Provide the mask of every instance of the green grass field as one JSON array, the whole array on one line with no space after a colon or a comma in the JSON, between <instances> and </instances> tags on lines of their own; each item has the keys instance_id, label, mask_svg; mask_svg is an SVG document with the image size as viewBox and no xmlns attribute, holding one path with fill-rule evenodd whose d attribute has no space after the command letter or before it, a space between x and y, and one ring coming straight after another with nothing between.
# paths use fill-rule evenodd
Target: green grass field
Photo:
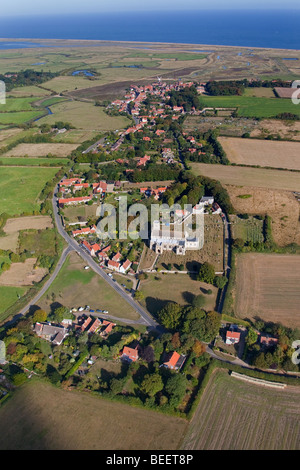
<instances>
[{"instance_id":1,"label":"green grass field","mask_svg":"<svg viewBox=\"0 0 300 470\"><path fill-rule=\"evenodd\" d=\"M48 311L52 302L58 302L70 308L88 305L93 309L98 309L107 310L109 314L121 320L125 318L130 320L135 320L139 318L138 313L126 303L121 298L104 280L93 271L84 269L85 263L76 253L72 253L67 259L55 280L41 300L40 307Z\"/></svg>"},{"instance_id":2,"label":"green grass field","mask_svg":"<svg viewBox=\"0 0 300 470\"><path fill-rule=\"evenodd\" d=\"M92 103L73 101L65 101L52 106L51 109L54 115L48 115L39 120L39 124L53 124L58 121L62 121L71 123L74 126L79 129L86 129L90 130L106 131L126 128L130 125L131 121L127 118L123 116L108 116L101 107L97 107Z\"/></svg>"},{"instance_id":3,"label":"green grass field","mask_svg":"<svg viewBox=\"0 0 300 470\"><path fill-rule=\"evenodd\" d=\"M47 166L51 165L59 167L69 162L69 160L65 158L54 158L32 157L3 157L2 158L0 154L0 162L5 166Z\"/></svg>"},{"instance_id":4,"label":"green grass field","mask_svg":"<svg viewBox=\"0 0 300 470\"><path fill-rule=\"evenodd\" d=\"M17 112L22 111L31 111L32 109L32 105L30 104L34 101L37 101L38 97L21 97L17 98L13 97L13 98L8 97L7 99L6 97L6 103L1 105L0 108L0 115L3 113Z\"/></svg>"},{"instance_id":5,"label":"green grass field","mask_svg":"<svg viewBox=\"0 0 300 470\"><path fill-rule=\"evenodd\" d=\"M6 310L11 306L18 300L19 296L22 297L25 293L27 289L23 287L22 287L0 286L0 322L4 320L7 317L3 315Z\"/></svg>"},{"instance_id":6,"label":"green grass field","mask_svg":"<svg viewBox=\"0 0 300 470\"><path fill-rule=\"evenodd\" d=\"M0 171L0 189L1 211L6 212L10 215L19 215L24 212L31 212L40 209L39 196L46 183L50 179L52 179L57 171L57 168L46 168L2 167Z\"/></svg>"},{"instance_id":7,"label":"green grass field","mask_svg":"<svg viewBox=\"0 0 300 470\"><path fill-rule=\"evenodd\" d=\"M272 117L284 112L292 113L300 116L300 108L294 105L291 100L284 99L249 96L201 96L201 102L204 107L215 107L234 108L238 108L238 115L242 117L250 117L267 118Z\"/></svg>"}]
</instances>

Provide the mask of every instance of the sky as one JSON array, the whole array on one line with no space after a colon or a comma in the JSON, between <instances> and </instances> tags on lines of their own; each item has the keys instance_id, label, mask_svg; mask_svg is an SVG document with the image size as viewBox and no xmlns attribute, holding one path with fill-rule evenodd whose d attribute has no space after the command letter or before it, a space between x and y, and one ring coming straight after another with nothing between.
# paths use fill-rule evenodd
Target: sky
<instances>
[{"instance_id":1,"label":"sky","mask_svg":"<svg viewBox=\"0 0 300 470\"><path fill-rule=\"evenodd\" d=\"M43 15L48 14L57 15L62 14L91 13L131 11L155 11L202 10L227 9L244 10L263 9L300 10L300 0L289 0L289 2L282 2L282 0L251 0L251 2L244 2L240 0L135 0L104 0L68 0L9 0L11 1L1 2L1 16Z\"/></svg>"}]
</instances>

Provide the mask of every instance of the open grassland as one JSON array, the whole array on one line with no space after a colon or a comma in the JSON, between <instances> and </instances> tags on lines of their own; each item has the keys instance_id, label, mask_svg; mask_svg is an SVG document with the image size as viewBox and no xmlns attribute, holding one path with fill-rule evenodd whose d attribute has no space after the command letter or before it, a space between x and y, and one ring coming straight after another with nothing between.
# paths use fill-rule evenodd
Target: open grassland
<instances>
[{"instance_id":1,"label":"open grassland","mask_svg":"<svg viewBox=\"0 0 300 470\"><path fill-rule=\"evenodd\" d=\"M47 181L53 178L58 169L51 168L35 168L15 167L11 168L7 167L2 167L0 173L0 193L1 207L2 211L7 213L12 216L15 215L19 215L24 212L30 212L40 209L39 196Z\"/></svg>"},{"instance_id":2,"label":"open grassland","mask_svg":"<svg viewBox=\"0 0 300 470\"><path fill-rule=\"evenodd\" d=\"M35 99L37 98L28 97L12 98L8 97L5 104L1 104L0 111L0 118L2 114L3 113L7 113L23 111L32 111L32 102L37 100Z\"/></svg>"},{"instance_id":3,"label":"open grassland","mask_svg":"<svg viewBox=\"0 0 300 470\"><path fill-rule=\"evenodd\" d=\"M289 386L282 390L267 388L260 385L248 383L230 376L227 371L215 371L206 387L198 407L192 419L180 449L188 451L197 450L300 450L300 422L299 387Z\"/></svg>"},{"instance_id":4,"label":"open grassland","mask_svg":"<svg viewBox=\"0 0 300 470\"><path fill-rule=\"evenodd\" d=\"M28 383L18 389L12 398L0 410L0 446L2 450L17 449L22 450L117 450L175 450L179 448L182 436L186 430L187 424L185 420L158 414L154 412L104 400L98 397L87 394L62 390L45 383L40 382ZM145 422L147 428L145 432Z\"/></svg>"},{"instance_id":5,"label":"open grassland","mask_svg":"<svg viewBox=\"0 0 300 470\"><path fill-rule=\"evenodd\" d=\"M6 319L7 316L3 315L7 309L13 305L18 299L24 295L26 291L26 287L6 286L4 286L0 285L0 322L1 322Z\"/></svg>"},{"instance_id":6,"label":"open grassland","mask_svg":"<svg viewBox=\"0 0 300 470\"><path fill-rule=\"evenodd\" d=\"M248 186L244 187L239 186L225 185L225 187L228 192L233 206L238 214L244 213L263 216L267 214L272 218L272 233L274 241L281 246L287 245L291 243L295 243L300 244L300 205L296 198L291 192L275 189L267 189ZM242 220L232 216L234 223L232 226L234 239L238 237L239 231L236 230L237 226L236 220L238 219L238 226L250 224L249 220ZM255 224L259 224L258 219Z\"/></svg>"},{"instance_id":7,"label":"open grassland","mask_svg":"<svg viewBox=\"0 0 300 470\"><path fill-rule=\"evenodd\" d=\"M41 87L32 85L32 86L17 87L12 89L9 93L9 97L20 98L20 97L24 98L29 97L27 98L33 97L36 99L45 96L49 95L49 91L42 88Z\"/></svg>"},{"instance_id":8,"label":"open grassland","mask_svg":"<svg viewBox=\"0 0 300 470\"><path fill-rule=\"evenodd\" d=\"M249 117L266 118L273 117L281 113L288 112L300 116L300 109L291 102L293 101L276 98L270 98L247 96L207 96L201 95L201 101L204 107L221 108L238 108L238 116L245 117Z\"/></svg>"},{"instance_id":9,"label":"open grassland","mask_svg":"<svg viewBox=\"0 0 300 470\"><path fill-rule=\"evenodd\" d=\"M48 311L50 306L54 302L58 302L70 308L88 305L93 309L98 309L107 310L111 316L123 319L135 320L139 318L139 314L126 303L121 301L119 296L103 279L90 269L84 270L85 265L82 259L75 253L71 253L55 280L40 302L40 306Z\"/></svg>"},{"instance_id":10,"label":"open grassland","mask_svg":"<svg viewBox=\"0 0 300 470\"><path fill-rule=\"evenodd\" d=\"M218 139L231 163L247 165L258 165L264 167L268 167L300 170L300 143L296 142L279 142L273 141L237 138L225 137L219 137Z\"/></svg>"},{"instance_id":11,"label":"open grassland","mask_svg":"<svg viewBox=\"0 0 300 470\"><path fill-rule=\"evenodd\" d=\"M253 87L254 88L248 87L250 88L246 88L244 92L244 96L250 97L269 98L273 98L275 97L274 93L273 88L261 87L257 87L259 88Z\"/></svg>"},{"instance_id":12,"label":"open grassland","mask_svg":"<svg viewBox=\"0 0 300 470\"><path fill-rule=\"evenodd\" d=\"M299 288L300 280L300 256L294 255L268 254L252 253L244 253L237 256L237 265L235 303L235 313L237 317L253 319L257 316L266 321L278 322L286 326L294 328L300 327L300 312L299 308L300 298L300 292Z\"/></svg>"},{"instance_id":13,"label":"open grassland","mask_svg":"<svg viewBox=\"0 0 300 470\"><path fill-rule=\"evenodd\" d=\"M215 310L216 305L217 289L214 287L205 283L192 279L188 274L165 274L159 273L155 275L149 275L148 279L142 281L139 290L142 291L145 297L141 302L143 305L151 314L156 315L158 311L164 307L166 303L172 301L183 305L187 305L191 303L194 297L201 294L204 295L206 303L203 308L208 311ZM211 295L206 294L208 289L213 290Z\"/></svg>"},{"instance_id":14,"label":"open grassland","mask_svg":"<svg viewBox=\"0 0 300 470\"><path fill-rule=\"evenodd\" d=\"M29 121L32 121L46 113L42 110L38 111L39 110L35 111L28 111L14 112L0 113L0 124L7 126L8 125L14 125L12 126L24 124Z\"/></svg>"},{"instance_id":15,"label":"open grassland","mask_svg":"<svg viewBox=\"0 0 300 470\"><path fill-rule=\"evenodd\" d=\"M232 166L213 164L195 163L191 162L190 165L194 174L206 176L213 179L218 180L223 184L239 186L248 186L264 188L277 189L291 191L299 191L300 183L300 173L286 170L280 170Z\"/></svg>"},{"instance_id":16,"label":"open grassland","mask_svg":"<svg viewBox=\"0 0 300 470\"><path fill-rule=\"evenodd\" d=\"M5 157L22 157L26 156L31 157L41 157L46 156L50 154L54 157L67 157L73 150L77 148L77 144L57 143L31 143L27 144L23 143L18 145L4 154L2 155Z\"/></svg>"},{"instance_id":17,"label":"open grassland","mask_svg":"<svg viewBox=\"0 0 300 470\"><path fill-rule=\"evenodd\" d=\"M53 113L54 114L43 117L39 122L39 124L48 124L52 125L58 121L69 122L75 127L81 129L88 129L100 131L107 131L111 130L122 129L129 126L131 122L129 119L123 116L108 116L103 110L103 108L95 106L90 103L78 101L66 101L50 107Z\"/></svg>"}]
</instances>

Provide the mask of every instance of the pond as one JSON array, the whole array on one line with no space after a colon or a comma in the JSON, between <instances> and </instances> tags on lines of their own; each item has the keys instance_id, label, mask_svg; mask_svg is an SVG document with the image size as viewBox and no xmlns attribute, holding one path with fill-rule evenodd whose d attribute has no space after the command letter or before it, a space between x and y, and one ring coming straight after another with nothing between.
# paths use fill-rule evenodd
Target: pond
<instances>
[{"instance_id":1,"label":"pond","mask_svg":"<svg viewBox=\"0 0 300 470\"><path fill-rule=\"evenodd\" d=\"M89 71L85 69L83 70L79 70L72 72L72 76L75 76L81 74L85 74L83 75L90 77L95 75Z\"/></svg>"}]
</instances>

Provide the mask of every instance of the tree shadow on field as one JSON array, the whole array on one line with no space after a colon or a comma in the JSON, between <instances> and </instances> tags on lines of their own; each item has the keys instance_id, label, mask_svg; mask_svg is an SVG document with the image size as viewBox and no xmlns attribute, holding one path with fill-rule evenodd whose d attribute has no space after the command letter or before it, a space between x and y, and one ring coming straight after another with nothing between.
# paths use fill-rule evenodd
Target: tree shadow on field
<instances>
[{"instance_id":1,"label":"tree shadow on field","mask_svg":"<svg viewBox=\"0 0 300 470\"><path fill-rule=\"evenodd\" d=\"M158 312L163 308L164 308L167 303L171 302L171 300L165 300L152 297L148 297L145 299L146 305L146 307L149 312L155 316L157 316L157 312Z\"/></svg>"},{"instance_id":2,"label":"tree shadow on field","mask_svg":"<svg viewBox=\"0 0 300 470\"><path fill-rule=\"evenodd\" d=\"M200 263L196 261L190 261L186 263L186 268L189 273L190 273L190 277L192 277L196 275L193 273L198 273L201 266L201 263Z\"/></svg>"},{"instance_id":3,"label":"tree shadow on field","mask_svg":"<svg viewBox=\"0 0 300 470\"><path fill-rule=\"evenodd\" d=\"M31 305L29 309L29 314L30 316L34 315L35 312L41 309L41 307L37 305Z\"/></svg>"},{"instance_id":4,"label":"tree shadow on field","mask_svg":"<svg viewBox=\"0 0 300 470\"><path fill-rule=\"evenodd\" d=\"M63 307L64 306L60 303L58 302L54 302L50 304L50 307L51 313L54 313L56 309Z\"/></svg>"},{"instance_id":5,"label":"tree shadow on field","mask_svg":"<svg viewBox=\"0 0 300 470\"><path fill-rule=\"evenodd\" d=\"M192 304L193 300L194 300L195 296L193 293L186 291L184 292L182 292L182 296L185 302L189 304Z\"/></svg>"}]
</instances>

